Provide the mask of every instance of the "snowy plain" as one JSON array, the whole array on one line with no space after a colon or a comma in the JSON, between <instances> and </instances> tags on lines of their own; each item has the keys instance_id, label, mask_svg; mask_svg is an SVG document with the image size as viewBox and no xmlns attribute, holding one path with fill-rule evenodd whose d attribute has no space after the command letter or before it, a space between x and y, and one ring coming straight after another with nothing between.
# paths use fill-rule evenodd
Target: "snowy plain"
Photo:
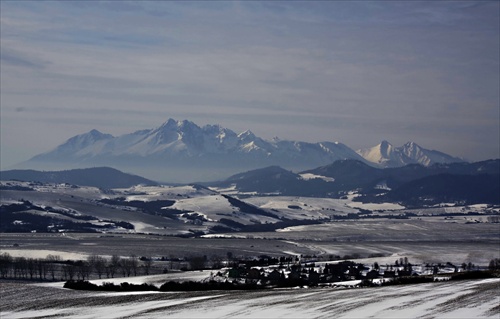
<instances>
[{"instance_id":1,"label":"snowy plain","mask_svg":"<svg viewBox=\"0 0 500 319\"><path fill-rule=\"evenodd\" d=\"M202 238L178 238L158 235L188 233L188 229L205 230L207 225L199 226L182 222L182 227L162 217L143 214L135 209L101 205L98 201L104 198L124 197L128 201L174 200L173 208L197 213L210 221L230 216L242 223L273 222L273 218L261 215L243 214L224 197L210 190L193 186L176 187L168 186L145 187L141 186L107 192L90 187L72 188L67 185L38 186L37 192L2 192L2 204L19 202L20 195L34 203L85 214L89 212L102 219L118 217L135 225L135 230L104 234L55 233L51 234L0 234L0 252L7 252L15 257L45 258L48 254L59 255L64 259L84 259L93 252L109 258L112 254L146 256L226 255L230 250L235 256L284 255L359 255L357 262L386 264L407 256L413 263L438 262L451 263L473 262L485 267L491 258L500 258L498 224L488 222L486 211L497 214L498 208L489 208L485 205L461 206L442 205L426 210L411 210L416 216L409 219L378 219L342 220L319 224L285 227L272 232L247 232L210 234ZM406 286L359 289L325 288L274 290L246 292L146 293L124 294L68 291L62 288L61 282L41 285L4 282L0 284L1 297L0 313L2 318L42 318L52 316L66 318L358 318L498 318L500 314L500 283L497 279L465 282L449 282ZM359 212L359 208L368 209L385 216L403 213L404 207L389 203L367 206L351 200L357 195L352 194L346 199L271 196L245 197L241 200L282 217L305 220L327 219L335 215L344 216ZM160 284L170 276L180 275L127 278L130 282ZM207 277L207 272L183 273L184 280L201 280ZM441 216L448 213L461 214L454 217ZM472 210L483 215L465 215Z\"/></svg>"},{"instance_id":2,"label":"snowy plain","mask_svg":"<svg viewBox=\"0 0 500 319\"><path fill-rule=\"evenodd\" d=\"M474 281L445 282L400 286L356 289L336 288L299 288L272 290L226 292L222 291L159 293L117 293L70 291L61 288L36 285L16 284L7 283L2 285L1 290L2 303L0 310L2 318L44 318L48 317L69 318L251 318L498 318L500 314L500 279L486 279Z\"/></svg>"}]
</instances>

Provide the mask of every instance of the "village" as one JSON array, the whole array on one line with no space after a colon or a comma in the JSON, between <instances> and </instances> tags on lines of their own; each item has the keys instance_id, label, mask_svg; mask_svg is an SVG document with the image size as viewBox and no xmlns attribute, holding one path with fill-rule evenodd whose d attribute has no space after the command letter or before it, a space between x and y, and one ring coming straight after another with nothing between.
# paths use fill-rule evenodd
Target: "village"
<instances>
[{"instance_id":1,"label":"village","mask_svg":"<svg viewBox=\"0 0 500 319\"><path fill-rule=\"evenodd\" d=\"M350 260L328 261L318 261L313 259L288 257L273 258L266 256L261 256L258 260L246 261L240 261L227 268L212 273L205 281L230 281L236 284L251 284L272 287L283 287L304 286L313 287L317 286L344 287L351 288L365 286L385 285L397 283L412 283L448 280L457 275L485 270L471 263L467 263L457 266L451 263L441 264L411 264L407 257L396 259L394 263L381 265L376 262L368 265ZM491 260L488 270L492 271L497 270L500 264L500 260Z\"/></svg>"}]
</instances>

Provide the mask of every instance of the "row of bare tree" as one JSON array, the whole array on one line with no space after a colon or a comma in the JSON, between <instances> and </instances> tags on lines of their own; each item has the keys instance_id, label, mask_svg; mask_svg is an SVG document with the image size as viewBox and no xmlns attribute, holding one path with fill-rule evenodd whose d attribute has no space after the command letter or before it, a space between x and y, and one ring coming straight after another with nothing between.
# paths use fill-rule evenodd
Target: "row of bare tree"
<instances>
[{"instance_id":1,"label":"row of bare tree","mask_svg":"<svg viewBox=\"0 0 500 319\"><path fill-rule=\"evenodd\" d=\"M6 278L40 280L45 280L49 279L54 280L58 279L65 280L81 279L82 280L88 279L93 275L99 277L113 278L118 274L124 276L136 276L140 274L149 275L152 267L152 259L143 257L140 261L137 256L133 255L125 258L115 255L108 259L102 256L94 254L89 256L86 260L67 260L63 261L59 255L49 255L45 258L12 257L6 251L0 255L0 278Z\"/></svg>"}]
</instances>

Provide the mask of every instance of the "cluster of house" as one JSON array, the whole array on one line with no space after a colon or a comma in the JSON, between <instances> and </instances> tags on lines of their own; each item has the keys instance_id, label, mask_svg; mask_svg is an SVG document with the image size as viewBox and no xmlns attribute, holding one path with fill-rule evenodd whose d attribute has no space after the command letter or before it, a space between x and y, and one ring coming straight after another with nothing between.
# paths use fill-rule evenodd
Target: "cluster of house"
<instances>
[{"instance_id":1,"label":"cluster of house","mask_svg":"<svg viewBox=\"0 0 500 319\"><path fill-rule=\"evenodd\" d=\"M314 286L323 283L331 283L355 280L386 278L404 277L416 275L412 270L412 265L408 264L397 266L388 266L383 270L376 265L373 267L367 267L360 263L356 263L352 261L342 261L334 263L325 263L321 266L314 263L296 263L286 266L282 264L268 267L252 267L245 264L240 264L228 269L224 272L220 271L210 279L213 279L217 277L238 280L243 283L250 284L275 285L300 284Z\"/></svg>"}]
</instances>

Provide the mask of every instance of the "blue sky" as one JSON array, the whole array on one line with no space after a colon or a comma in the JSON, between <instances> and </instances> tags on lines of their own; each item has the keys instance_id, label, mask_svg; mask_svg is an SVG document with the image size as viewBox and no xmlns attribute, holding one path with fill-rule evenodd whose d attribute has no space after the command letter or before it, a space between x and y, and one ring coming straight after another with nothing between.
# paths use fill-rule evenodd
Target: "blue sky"
<instances>
[{"instance_id":1,"label":"blue sky","mask_svg":"<svg viewBox=\"0 0 500 319\"><path fill-rule=\"evenodd\" d=\"M238 132L250 129L260 137L310 141L340 141L355 149L373 146L385 139L397 146L409 141L471 160L480 160L500 157L499 55L500 1L494 1L219 1L164 1L7 1L1 0L1 34L1 119L0 125L1 167L5 168L59 145L71 136L95 129L115 135L159 126L169 118L188 119L200 125L219 124Z\"/></svg>"}]
</instances>

